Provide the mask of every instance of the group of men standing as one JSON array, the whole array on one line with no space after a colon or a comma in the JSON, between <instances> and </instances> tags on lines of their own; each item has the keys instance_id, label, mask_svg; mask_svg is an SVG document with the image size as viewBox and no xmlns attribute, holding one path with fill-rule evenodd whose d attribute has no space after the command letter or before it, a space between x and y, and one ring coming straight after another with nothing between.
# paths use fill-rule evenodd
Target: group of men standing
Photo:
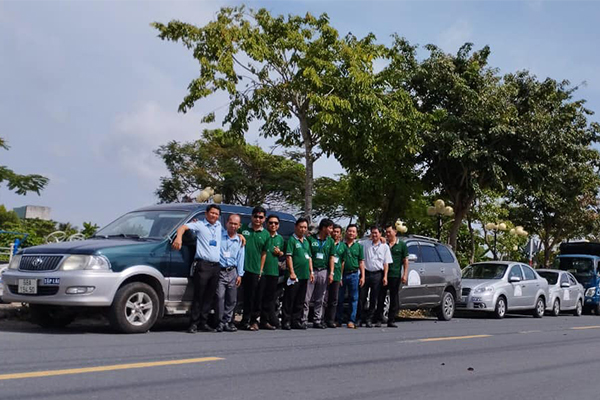
<instances>
[{"instance_id":1,"label":"group of men standing","mask_svg":"<svg viewBox=\"0 0 600 400\"><path fill-rule=\"evenodd\" d=\"M241 215L230 214L224 230L219 221L221 210L218 205L210 205L206 208L204 221L196 221L180 226L172 246L176 250L181 249L183 233L188 230L195 231L197 245L195 257L191 270L194 291L189 332L205 331L232 332L238 330L233 321L237 297L237 288L241 286L243 291L243 316L239 326L244 330L306 329L310 304L314 305L313 327L321 329L339 327L345 322L348 328L356 328L358 318L365 327L380 326L383 321L384 299L389 291L390 303L387 327L396 327L394 320L399 308L398 293L408 274L408 252L405 243L397 238L396 228L392 223L385 227L386 241L379 227L373 225L369 239L357 241L357 226L352 224L347 227L344 241L342 237L342 228L328 219L321 220L316 235L308 235L308 220L300 217L295 223L294 233L286 242L278 232L280 220L275 214L267 216L264 207L254 207L249 225L241 226ZM278 297L277 292L281 261L285 257L285 284L281 323L277 314ZM215 310L216 323L209 326L208 317L212 306ZM350 311L345 316L344 303L347 294L350 299Z\"/></svg>"}]
</instances>

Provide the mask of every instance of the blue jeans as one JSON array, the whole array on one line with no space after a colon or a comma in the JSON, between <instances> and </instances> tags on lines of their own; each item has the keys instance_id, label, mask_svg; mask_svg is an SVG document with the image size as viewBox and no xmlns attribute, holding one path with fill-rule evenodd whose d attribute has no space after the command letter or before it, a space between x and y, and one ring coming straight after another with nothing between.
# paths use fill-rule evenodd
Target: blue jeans
<instances>
[{"instance_id":1,"label":"blue jeans","mask_svg":"<svg viewBox=\"0 0 600 400\"><path fill-rule=\"evenodd\" d=\"M342 280L342 285L339 289L338 305L337 316L337 320L340 324L342 322L344 306L344 302L346 290L348 290L351 299L350 304L351 305L349 321L348 322L356 323L356 319L358 303L359 293L359 273L357 270L356 272L343 275Z\"/></svg>"}]
</instances>

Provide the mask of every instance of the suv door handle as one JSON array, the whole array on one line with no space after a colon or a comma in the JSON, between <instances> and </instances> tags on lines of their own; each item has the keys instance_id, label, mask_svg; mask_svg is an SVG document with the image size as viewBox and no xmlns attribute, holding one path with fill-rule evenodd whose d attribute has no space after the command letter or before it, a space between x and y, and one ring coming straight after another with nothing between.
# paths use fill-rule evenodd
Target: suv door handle
<instances>
[{"instance_id":1,"label":"suv door handle","mask_svg":"<svg viewBox=\"0 0 600 400\"><path fill-rule=\"evenodd\" d=\"M420 273L424 273L424 268L422 268L420 269L419 270Z\"/></svg>"},{"instance_id":2,"label":"suv door handle","mask_svg":"<svg viewBox=\"0 0 600 400\"><path fill-rule=\"evenodd\" d=\"M440 270L440 272L444 273L445 272L445 268L443 267L441 267Z\"/></svg>"}]
</instances>

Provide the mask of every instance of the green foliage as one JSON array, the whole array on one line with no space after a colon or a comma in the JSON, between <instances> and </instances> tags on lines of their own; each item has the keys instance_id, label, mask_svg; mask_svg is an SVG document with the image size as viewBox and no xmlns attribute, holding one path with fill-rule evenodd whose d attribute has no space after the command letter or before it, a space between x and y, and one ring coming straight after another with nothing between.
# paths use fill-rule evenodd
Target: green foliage
<instances>
[{"instance_id":1,"label":"green foliage","mask_svg":"<svg viewBox=\"0 0 600 400\"><path fill-rule=\"evenodd\" d=\"M285 157L267 153L258 146L247 144L243 139L220 130L205 130L202 139L194 142L180 143L173 141L159 148L156 152L164 161L171 176L161 178L161 185L156 192L161 202L176 202L206 187L213 187L217 193L223 194L224 203L247 205L251 206L259 204L274 205L299 205L304 195L303 186L304 166Z\"/></svg>"},{"instance_id":2,"label":"green foliage","mask_svg":"<svg viewBox=\"0 0 600 400\"><path fill-rule=\"evenodd\" d=\"M34 192L39 195L41 190L46 186L49 180L45 177L36 174L24 175L17 174L12 170L5 166L0 166L0 184L6 182L8 189L20 195L24 195L30 192ZM0 147L8 151L9 147L4 139L0 137Z\"/></svg>"},{"instance_id":3,"label":"green foliage","mask_svg":"<svg viewBox=\"0 0 600 400\"><path fill-rule=\"evenodd\" d=\"M100 227L98 225L91 222L83 222L83 229L79 232L81 233L87 238L91 237L92 236L97 232Z\"/></svg>"}]
</instances>

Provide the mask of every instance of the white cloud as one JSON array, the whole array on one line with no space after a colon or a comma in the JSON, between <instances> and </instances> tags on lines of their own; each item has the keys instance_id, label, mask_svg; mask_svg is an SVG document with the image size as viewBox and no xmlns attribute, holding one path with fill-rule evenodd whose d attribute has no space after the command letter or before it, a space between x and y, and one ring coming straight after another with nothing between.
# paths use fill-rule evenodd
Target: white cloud
<instances>
[{"instance_id":1,"label":"white cloud","mask_svg":"<svg viewBox=\"0 0 600 400\"><path fill-rule=\"evenodd\" d=\"M467 20L458 20L442 32L441 33L438 40L439 46L446 52L454 54L466 42L470 41L472 37L473 31L472 25Z\"/></svg>"}]
</instances>

